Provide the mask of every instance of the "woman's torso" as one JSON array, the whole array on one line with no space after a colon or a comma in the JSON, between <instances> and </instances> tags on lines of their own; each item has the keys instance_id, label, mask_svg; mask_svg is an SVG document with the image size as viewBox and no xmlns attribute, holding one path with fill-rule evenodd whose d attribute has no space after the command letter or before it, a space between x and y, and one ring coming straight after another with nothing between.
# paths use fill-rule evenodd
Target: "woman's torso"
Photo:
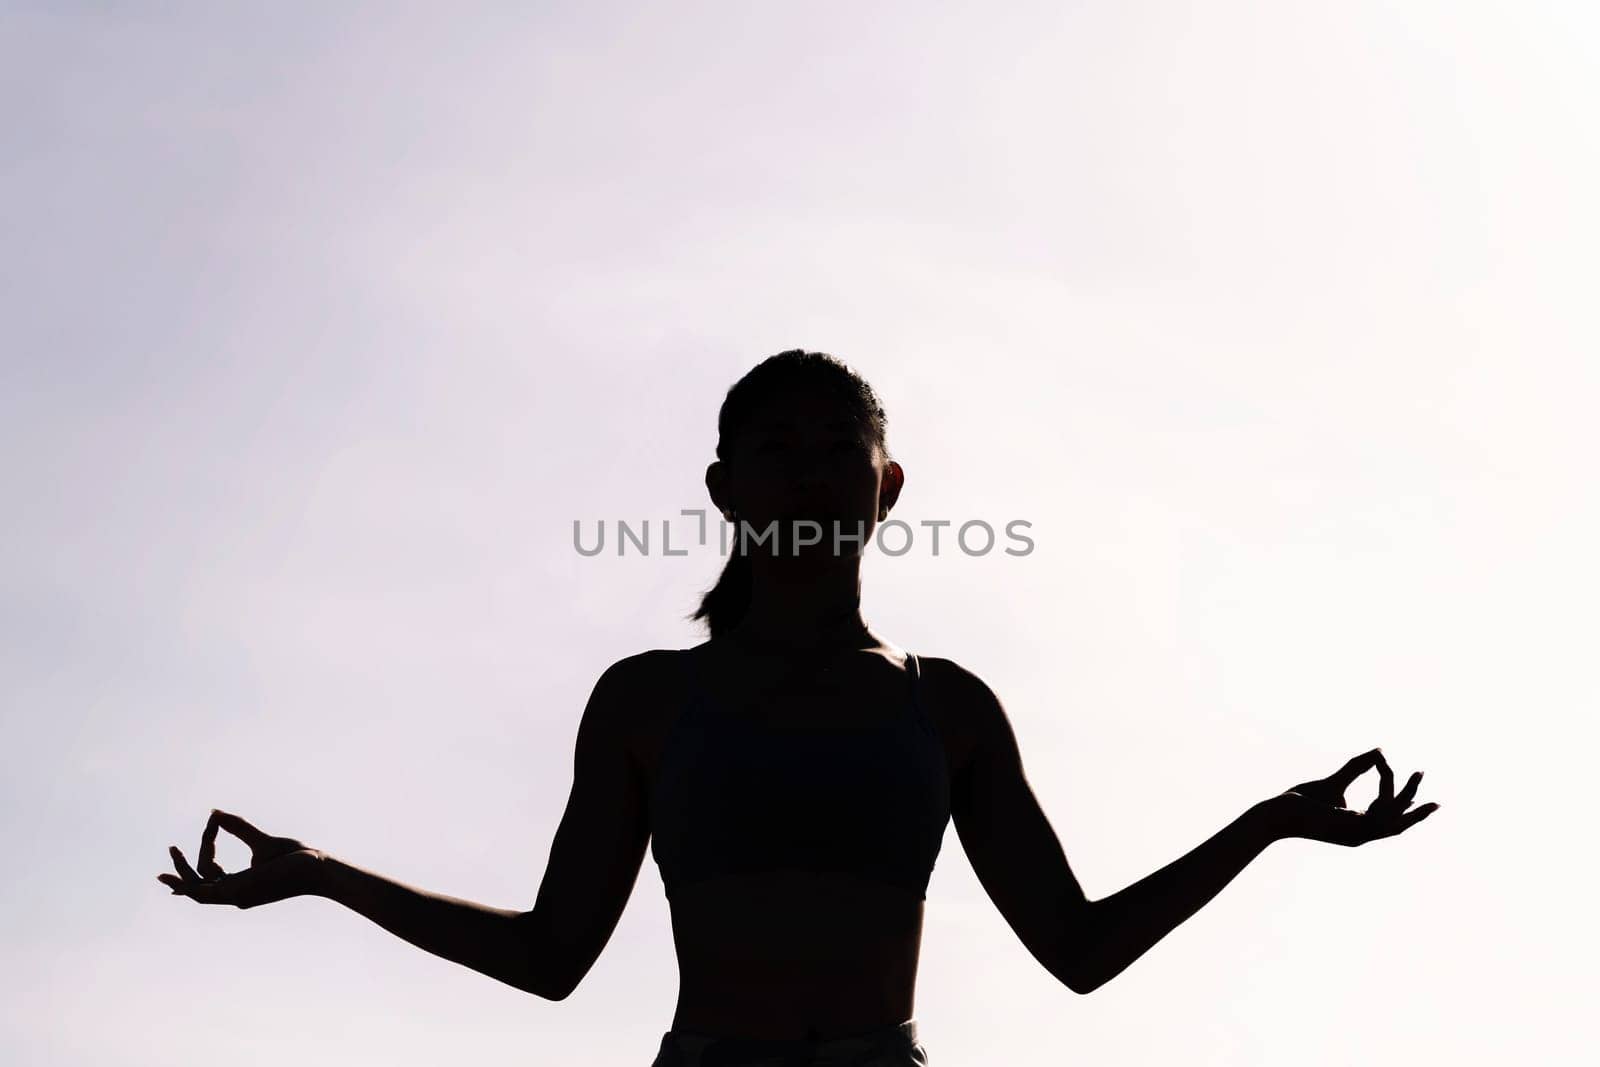
<instances>
[{"instance_id":1,"label":"woman's torso","mask_svg":"<svg viewBox=\"0 0 1600 1067\"><path fill-rule=\"evenodd\" d=\"M924 902L914 890L848 873L790 870L728 874L678 887L670 903L681 982L673 1029L732 1036L789 1037L847 1035L892 1025L913 1017ZM672 744L682 716L697 698L758 728L814 727L847 739L853 730L894 729L909 716L926 715L946 783L953 778L971 744L958 714L941 698L938 661L920 659L919 709L911 708L905 653L886 645L841 652L823 669L803 669L785 681L786 668L753 660L714 641L664 658L657 696L639 718L634 742L652 802L661 783L663 758L680 758Z\"/></svg>"}]
</instances>

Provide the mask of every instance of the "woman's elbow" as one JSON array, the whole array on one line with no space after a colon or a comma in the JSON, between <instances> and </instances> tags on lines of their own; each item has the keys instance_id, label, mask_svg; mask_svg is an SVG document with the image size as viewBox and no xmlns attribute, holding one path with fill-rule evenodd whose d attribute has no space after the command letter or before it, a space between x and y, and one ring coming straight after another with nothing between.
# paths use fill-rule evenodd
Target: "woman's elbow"
<instances>
[{"instance_id":1,"label":"woman's elbow","mask_svg":"<svg viewBox=\"0 0 1600 1067\"><path fill-rule=\"evenodd\" d=\"M519 980L513 984L523 991L545 1000L560 1002L567 999L580 983L584 973L569 965L559 944L530 910L517 917L522 928L520 940L521 962Z\"/></svg>"},{"instance_id":2,"label":"woman's elbow","mask_svg":"<svg viewBox=\"0 0 1600 1067\"><path fill-rule=\"evenodd\" d=\"M1062 977L1063 984L1074 993L1081 995L1087 995L1095 991L1104 984L1105 979L1093 977L1079 973L1073 973Z\"/></svg>"},{"instance_id":3,"label":"woman's elbow","mask_svg":"<svg viewBox=\"0 0 1600 1067\"><path fill-rule=\"evenodd\" d=\"M541 999L558 1002L567 999L577 988L581 977L557 972L547 965L541 966L536 965L529 968L516 984L517 988Z\"/></svg>"},{"instance_id":4,"label":"woman's elbow","mask_svg":"<svg viewBox=\"0 0 1600 1067\"><path fill-rule=\"evenodd\" d=\"M1085 932L1081 932L1076 936L1060 939L1057 949L1050 958L1049 970L1065 986L1074 993L1086 995L1098 989L1111 976L1096 964L1098 957L1096 943L1089 938ZM1080 932L1093 928L1087 922L1079 925Z\"/></svg>"},{"instance_id":5,"label":"woman's elbow","mask_svg":"<svg viewBox=\"0 0 1600 1067\"><path fill-rule=\"evenodd\" d=\"M576 988L577 983L567 982L560 983L529 983L526 991L542 999L555 1002L565 1001Z\"/></svg>"},{"instance_id":6,"label":"woman's elbow","mask_svg":"<svg viewBox=\"0 0 1600 1067\"><path fill-rule=\"evenodd\" d=\"M1086 995L1098 987L1100 983L1092 979L1085 970L1080 967L1065 965L1059 965L1050 969L1052 973L1062 985L1074 993L1082 995Z\"/></svg>"}]
</instances>

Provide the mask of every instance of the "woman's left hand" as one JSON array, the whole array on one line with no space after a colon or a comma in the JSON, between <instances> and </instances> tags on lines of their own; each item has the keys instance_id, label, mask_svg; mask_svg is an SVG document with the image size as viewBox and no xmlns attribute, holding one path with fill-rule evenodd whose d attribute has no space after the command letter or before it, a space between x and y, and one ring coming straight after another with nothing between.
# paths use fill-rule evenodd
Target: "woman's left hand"
<instances>
[{"instance_id":1,"label":"woman's left hand","mask_svg":"<svg viewBox=\"0 0 1600 1067\"><path fill-rule=\"evenodd\" d=\"M1378 748L1351 759L1327 778L1304 782L1265 802L1276 836L1303 838L1350 846L1397 835L1431 815L1440 805L1427 803L1410 810L1423 772L1414 772L1399 793L1394 792L1394 775ZM1344 795L1355 779L1376 766L1379 773L1379 795L1364 812L1345 807Z\"/></svg>"}]
</instances>

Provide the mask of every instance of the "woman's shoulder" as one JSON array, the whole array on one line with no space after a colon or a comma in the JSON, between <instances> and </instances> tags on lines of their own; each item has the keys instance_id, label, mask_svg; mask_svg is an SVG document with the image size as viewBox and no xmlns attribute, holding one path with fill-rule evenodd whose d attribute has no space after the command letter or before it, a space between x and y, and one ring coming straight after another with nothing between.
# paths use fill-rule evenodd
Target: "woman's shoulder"
<instances>
[{"instance_id":1,"label":"woman's shoulder","mask_svg":"<svg viewBox=\"0 0 1600 1067\"><path fill-rule=\"evenodd\" d=\"M995 693L977 673L952 658L917 653L923 703L946 743L951 766L955 770L962 768L983 740L1005 721L1005 714Z\"/></svg>"},{"instance_id":2,"label":"woman's shoulder","mask_svg":"<svg viewBox=\"0 0 1600 1067\"><path fill-rule=\"evenodd\" d=\"M649 649L621 657L605 668L597 681L585 716L594 716L596 727L619 738L637 757L649 764L686 693L688 649Z\"/></svg>"},{"instance_id":3,"label":"woman's shoulder","mask_svg":"<svg viewBox=\"0 0 1600 1067\"><path fill-rule=\"evenodd\" d=\"M977 702L985 702L994 698L993 692L981 677L957 661L947 657L919 654L916 654L922 681L929 686L937 686L953 703L965 705Z\"/></svg>"},{"instance_id":4,"label":"woman's shoulder","mask_svg":"<svg viewBox=\"0 0 1600 1067\"><path fill-rule=\"evenodd\" d=\"M603 671L597 686L605 686L623 695L637 695L642 693L659 692L659 687L670 679L683 677L692 649L669 649L653 648L624 656L614 661Z\"/></svg>"}]
</instances>

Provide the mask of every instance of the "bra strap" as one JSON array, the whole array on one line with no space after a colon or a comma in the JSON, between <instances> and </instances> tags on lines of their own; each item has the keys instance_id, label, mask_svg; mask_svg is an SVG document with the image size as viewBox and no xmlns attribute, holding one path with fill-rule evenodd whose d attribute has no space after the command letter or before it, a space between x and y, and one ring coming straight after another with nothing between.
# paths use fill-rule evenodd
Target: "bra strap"
<instances>
[{"instance_id":1,"label":"bra strap","mask_svg":"<svg viewBox=\"0 0 1600 1067\"><path fill-rule=\"evenodd\" d=\"M927 718L921 693L922 687L920 663L917 654L907 651L907 665L910 677L911 699L914 715L927 726Z\"/></svg>"},{"instance_id":2,"label":"bra strap","mask_svg":"<svg viewBox=\"0 0 1600 1067\"><path fill-rule=\"evenodd\" d=\"M925 707L922 692L923 688L919 657L908 651L908 660L911 676L913 714L919 729L933 742L939 769L939 778L945 799L945 806L948 811L950 785L941 734Z\"/></svg>"}]
</instances>

